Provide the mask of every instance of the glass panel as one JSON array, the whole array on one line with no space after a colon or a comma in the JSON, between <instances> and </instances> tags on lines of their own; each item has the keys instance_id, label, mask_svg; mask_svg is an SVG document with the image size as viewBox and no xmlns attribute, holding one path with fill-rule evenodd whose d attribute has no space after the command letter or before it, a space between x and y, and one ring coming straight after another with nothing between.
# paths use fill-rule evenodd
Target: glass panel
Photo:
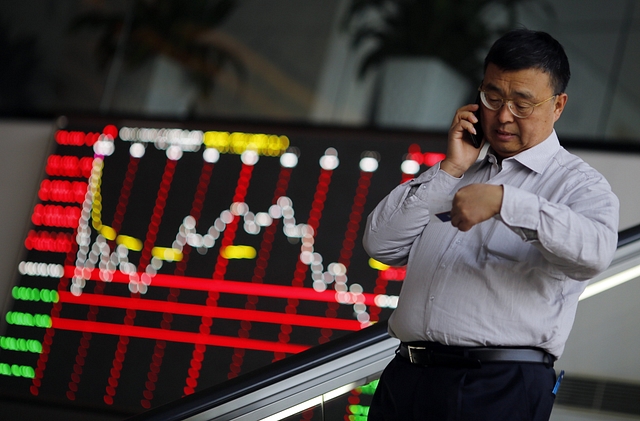
<instances>
[{"instance_id":1,"label":"glass panel","mask_svg":"<svg viewBox=\"0 0 640 421\"><path fill-rule=\"evenodd\" d=\"M350 392L334 399L330 400L325 403L325 412L327 420L338 420L343 419L349 421L366 421L370 403L373 394L379 380L375 380L367 384L356 388Z\"/></svg>"},{"instance_id":2,"label":"glass panel","mask_svg":"<svg viewBox=\"0 0 640 421\"><path fill-rule=\"evenodd\" d=\"M285 418L282 418L282 421L323 421L327 419L323 415L323 406L324 405L320 404L313 407L303 411L297 414L294 414Z\"/></svg>"},{"instance_id":3,"label":"glass panel","mask_svg":"<svg viewBox=\"0 0 640 421\"><path fill-rule=\"evenodd\" d=\"M374 380L367 384L356 388L343 395L325 401L321 404L281 419L285 421L345 420L346 421L366 421L372 396L377 386L378 380Z\"/></svg>"},{"instance_id":4,"label":"glass panel","mask_svg":"<svg viewBox=\"0 0 640 421\"><path fill-rule=\"evenodd\" d=\"M131 1L45 0L10 0L0 3L0 46L2 51L0 112L4 115L53 115L76 112L157 117L257 120L391 127L447 131L455 108L472 101L482 75L482 59L493 39L515 24L548 31L564 45L571 62L573 76L568 88L570 103L556 126L562 135L579 138L639 140L634 124L640 114L637 47L640 6L635 1L586 2L577 7L569 0L542 3L523 0L511 2L485 1L468 3L466 7L436 7L437 1L280 0L245 2L234 0L201 0L185 3L178 0Z\"/></svg>"}]
</instances>

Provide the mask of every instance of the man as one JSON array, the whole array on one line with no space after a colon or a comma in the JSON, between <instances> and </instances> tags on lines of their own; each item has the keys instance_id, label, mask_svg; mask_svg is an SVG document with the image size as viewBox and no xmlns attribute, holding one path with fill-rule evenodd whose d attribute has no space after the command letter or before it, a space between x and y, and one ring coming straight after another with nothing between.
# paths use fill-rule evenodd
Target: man
<instances>
[{"instance_id":1,"label":"man","mask_svg":"<svg viewBox=\"0 0 640 421\"><path fill-rule=\"evenodd\" d=\"M383 373L369 413L369 420L453 420L486 421L548 420L555 396L556 375L552 363L561 356L574 319L579 296L590 279L608 267L616 249L619 203L606 180L599 173L560 146L554 127L567 102L566 88L570 74L568 60L561 45L547 33L521 29L510 32L494 43L485 60L484 77L478 92L482 103L463 106L456 112L449 132L446 158L442 162L393 190L369 216L363 246L373 258L390 265L408 265L398 306L388 321L390 334L402 341L398 353ZM480 150L471 144L468 133L476 133L477 110L489 148L485 158L478 160ZM450 222L441 222L435 215L449 204Z\"/></svg>"}]
</instances>

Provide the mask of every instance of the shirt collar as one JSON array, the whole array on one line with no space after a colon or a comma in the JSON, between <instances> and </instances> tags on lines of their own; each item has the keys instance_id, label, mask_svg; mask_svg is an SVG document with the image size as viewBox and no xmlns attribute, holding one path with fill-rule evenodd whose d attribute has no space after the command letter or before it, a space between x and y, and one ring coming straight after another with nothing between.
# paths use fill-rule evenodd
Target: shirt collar
<instances>
[{"instance_id":1,"label":"shirt collar","mask_svg":"<svg viewBox=\"0 0 640 421\"><path fill-rule=\"evenodd\" d=\"M550 163L552 158L561 147L555 131L555 130L542 142L512 157L505 159L505 161L512 159L517 161L528 168L537 173L542 173ZM487 155L494 155L494 151L490 148Z\"/></svg>"}]
</instances>

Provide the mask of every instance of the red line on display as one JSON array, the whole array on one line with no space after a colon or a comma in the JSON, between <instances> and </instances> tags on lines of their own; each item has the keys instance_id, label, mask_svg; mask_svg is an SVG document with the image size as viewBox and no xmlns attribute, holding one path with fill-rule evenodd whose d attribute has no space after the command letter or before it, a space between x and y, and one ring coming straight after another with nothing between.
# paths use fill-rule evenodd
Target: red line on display
<instances>
[{"instance_id":1,"label":"red line on display","mask_svg":"<svg viewBox=\"0 0 640 421\"><path fill-rule=\"evenodd\" d=\"M194 393L198 383L198 378L206 350L205 344L196 344L193 351L190 366L183 390L186 395ZM254 166L243 163L237 182L233 199L233 203L244 202L251 179ZM226 226L221 242L220 252L233 244L240 217L236 215L231 223ZM229 261L219 252L213 274L212 279L217 280L224 279ZM200 325L199 332L208 334L213 321L209 316L203 316ZM205 305L215 307L219 298L219 292L210 290Z\"/></svg>"},{"instance_id":2,"label":"red line on display","mask_svg":"<svg viewBox=\"0 0 640 421\"><path fill-rule=\"evenodd\" d=\"M26 250L36 250L44 252L67 253L71 251L75 247L74 234L69 232L47 231L42 231L30 230L24 243Z\"/></svg>"},{"instance_id":3,"label":"red line on display","mask_svg":"<svg viewBox=\"0 0 640 421\"><path fill-rule=\"evenodd\" d=\"M337 293L329 290L321 292L316 291L311 288L286 286L282 285L260 284L228 280L215 280L163 274L156 274L152 281L150 287L164 287L203 291L212 291L220 293L224 293L259 296L279 298L289 298L323 302L336 302ZM129 279L127 274L118 271L113 274L112 282L128 284ZM375 298L377 294L363 293L364 303L369 306L375 305ZM94 269L91 273L89 280L101 282L99 275L99 269ZM65 266L65 276L72 274L75 268L71 266Z\"/></svg>"},{"instance_id":4,"label":"red line on display","mask_svg":"<svg viewBox=\"0 0 640 421\"><path fill-rule=\"evenodd\" d=\"M166 163L160 186L153 211L153 213L148 228L140 260L138 267L140 271L144 271L151 260L151 251L155 243L157 235L162 219L167 199L175 171L177 161L168 159Z\"/></svg>"},{"instance_id":5,"label":"red line on display","mask_svg":"<svg viewBox=\"0 0 640 421\"><path fill-rule=\"evenodd\" d=\"M41 204L37 204L34 209L31 220L34 225L41 226L64 228L77 228L78 223L81 213L81 208L76 206L45 205Z\"/></svg>"},{"instance_id":6,"label":"red line on display","mask_svg":"<svg viewBox=\"0 0 640 421\"><path fill-rule=\"evenodd\" d=\"M174 342L188 343L224 347L241 347L247 349L291 353L298 353L310 348L306 345L284 344L276 342L205 334L173 331L164 329L98 322L67 319L52 316L52 324L55 329L113 335L123 338L132 337L148 339L159 339ZM129 341L124 339L125 343Z\"/></svg>"},{"instance_id":7,"label":"red line on display","mask_svg":"<svg viewBox=\"0 0 640 421\"><path fill-rule=\"evenodd\" d=\"M74 177L87 179L91 176L91 172L93 163L93 157L79 157L71 155L57 155L53 154L48 157L45 169L47 175L52 176Z\"/></svg>"},{"instance_id":8,"label":"red line on display","mask_svg":"<svg viewBox=\"0 0 640 421\"><path fill-rule=\"evenodd\" d=\"M319 226L333 172L332 170L327 170L323 168L320 173L307 224L312 228L314 238L317 234L317 230ZM294 273L292 284L293 287L302 287L309 266L298 259ZM278 337L280 342L286 343L290 340L291 326L284 323L281 327L281 331ZM288 304L285 308L286 314L296 314L299 303L296 298L292 297L288 299ZM275 353L274 360L279 360L285 358L285 355L281 353Z\"/></svg>"},{"instance_id":9,"label":"red line on display","mask_svg":"<svg viewBox=\"0 0 640 421\"><path fill-rule=\"evenodd\" d=\"M244 202L251 179L254 166L243 164L240 173L232 201L233 203ZM240 218L238 215L234 215L233 221L226 226L221 243L220 250L232 245L234 241ZM228 259L225 258L222 253L219 253L217 259L212 279L223 279L228 265ZM219 298L217 297L209 297L215 301Z\"/></svg>"},{"instance_id":10,"label":"red line on display","mask_svg":"<svg viewBox=\"0 0 640 421\"><path fill-rule=\"evenodd\" d=\"M352 331L360 330L361 326L358 321L341 319L263 311L199 305L138 298L98 295L86 293L76 296L67 291L59 291L60 302L64 303L136 310L205 317L221 319L242 320L267 323L285 323L300 326L336 329Z\"/></svg>"},{"instance_id":11,"label":"red line on display","mask_svg":"<svg viewBox=\"0 0 640 421\"><path fill-rule=\"evenodd\" d=\"M98 140L100 136L100 133L94 133L92 132L86 133L79 131L72 131L58 130L55 135L55 139L57 143L61 145L80 146L93 146Z\"/></svg>"},{"instance_id":12,"label":"red line on display","mask_svg":"<svg viewBox=\"0 0 640 421\"><path fill-rule=\"evenodd\" d=\"M139 269L144 270L148 264L151 258L151 251L155 242L166 204L166 200L172 183L177 161L169 159L167 159L152 214L140 259ZM114 355L112 366L105 390L104 401L109 405L113 405L113 397L115 396L122 365L125 359L127 351L128 339L124 334L121 334ZM128 326L133 325L136 315L135 310L131 309L127 309L123 324ZM132 293L131 297L138 297L139 293Z\"/></svg>"},{"instance_id":13,"label":"red line on display","mask_svg":"<svg viewBox=\"0 0 640 421\"><path fill-rule=\"evenodd\" d=\"M44 179L41 183L38 194L39 199L43 202L51 201L54 202L77 203L83 203L87 188L87 183L81 181L55 180Z\"/></svg>"},{"instance_id":14,"label":"red line on display","mask_svg":"<svg viewBox=\"0 0 640 421\"><path fill-rule=\"evenodd\" d=\"M272 224L265 229L255 264L251 282L255 284L262 284L268 265L274 239L279 220L275 219ZM278 199L286 194L288 187L292 170L286 167L281 167L275 191L272 200L272 204L276 204ZM227 376L230 379L236 377L240 373L245 354L244 349L236 348L229 366L229 372ZM238 333L239 337L249 337L252 326L249 321L241 321ZM248 295L245 304L245 309L250 310L255 310L258 302L258 296L254 295Z\"/></svg>"},{"instance_id":15,"label":"red line on display","mask_svg":"<svg viewBox=\"0 0 640 421\"><path fill-rule=\"evenodd\" d=\"M372 173L361 171L353 201L346 230L344 236L338 262L342 264L348 269L351 261L352 253L360 226L368 192L371 180ZM326 317L331 318L335 318L339 307L338 303L328 303L325 313ZM318 339L319 345L329 341L333 333L330 329L321 329L321 335Z\"/></svg>"},{"instance_id":16,"label":"red line on display","mask_svg":"<svg viewBox=\"0 0 640 421\"><path fill-rule=\"evenodd\" d=\"M164 352L166 345L165 341L157 339L154 348L154 353L151 359L147 376L148 381L145 384L145 389L142 393L143 397L140 404L147 409L151 407L151 401L154 396L155 385L158 379L163 360ZM190 215L196 220L196 227L199 220L213 170L215 164L203 161L203 165L192 204ZM176 264L174 275L184 275L192 248L189 244L185 244L182 251L184 257ZM160 324L162 329L170 330L173 317L171 313L163 312L163 319ZM171 287L166 301L173 302L177 302L181 289Z\"/></svg>"}]
</instances>

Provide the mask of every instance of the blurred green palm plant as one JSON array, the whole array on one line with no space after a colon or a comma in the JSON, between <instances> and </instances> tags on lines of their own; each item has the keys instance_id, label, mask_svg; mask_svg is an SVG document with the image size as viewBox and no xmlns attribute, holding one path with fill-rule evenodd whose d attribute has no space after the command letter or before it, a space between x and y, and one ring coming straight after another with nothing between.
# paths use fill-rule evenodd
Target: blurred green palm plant
<instances>
[{"instance_id":1,"label":"blurred green palm plant","mask_svg":"<svg viewBox=\"0 0 640 421\"><path fill-rule=\"evenodd\" d=\"M205 98L209 96L213 89L216 77L225 66L230 66L240 78L244 78L245 70L243 63L225 46L204 36L220 26L236 7L236 0L135 0L129 11L117 12L91 11L81 14L71 21L70 29L74 32L83 29L102 31L96 48L99 65L105 67L114 60L117 54L121 54L124 65L132 69L138 68L159 56L165 56L180 64L186 71L189 79L198 89L200 96Z\"/></svg>"},{"instance_id":2,"label":"blurred green palm plant","mask_svg":"<svg viewBox=\"0 0 640 421\"><path fill-rule=\"evenodd\" d=\"M375 41L371 49L366 52L360 66L359 73L362 77L372 68L380 64L389 57L437 57L464 76L475 83L481 75L483 56L490 43L503 33L514 27L517 16L516 5L528 0L352 0L343 22L345 28L352 31L352 46L357 49L366 41ZM500 16L488 26L487 22L492 12Z\"/></svg>"}]
</instances>

